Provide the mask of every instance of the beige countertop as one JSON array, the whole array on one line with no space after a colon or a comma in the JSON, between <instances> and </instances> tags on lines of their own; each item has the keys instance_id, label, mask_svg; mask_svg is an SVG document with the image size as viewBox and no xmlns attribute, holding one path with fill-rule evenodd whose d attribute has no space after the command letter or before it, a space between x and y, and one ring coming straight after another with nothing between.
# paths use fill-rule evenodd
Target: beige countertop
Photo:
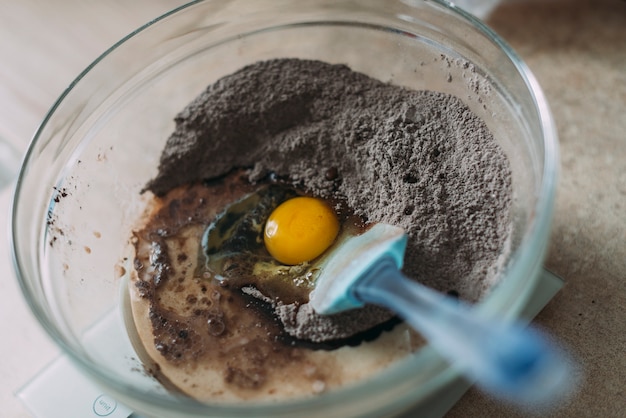
<instances>
[{"instance_id":1,"label":"beige countertop","mask_svg":"<svg viewBox=\"0 0 626 418\"><path fill-rule=\"evenodd\" d=\"M565 280L565 286L540 314L535 321L570 346L585 373L581 391L552 415L560 417L626 417L626 2L619 0L510 0L495 9L486 22L509 43L527 63L544 89L556 121L561 145L561 175L552 234L546 266ZM48 108L75 76L109 46L138 26L163 12L182 4L184 0L64 0L50 1L24 0L16 1L0 0L0 135L22 153ZM26 307L11 270L6 239L0 239L0 333L4 340L0 347L0 416L29 417L27 412L13 394L58 353ZM449 417L525 416L471 389L449 413ZM10 189L0 190L0 234L6 235Z\"/></svg>"},{"instance_id":2,"label":"beige countertop","mask_svg":"<svg viewBox=\"0 0 626 418\"><path fill-rule=\"evenodd\" d=\"M626 1L600 0L541 1L513 1L496 8L487 23L508 42L527 63L544 89L555 119L560 140L561 173L552 234L546 266L565 280L565 286L540 314L535 322L548 329L571 347L582 365L585 375L581 391L554 416L562 417L626 417L626 60ZM489 416L518 416L513 412L483 397L476 391L471 391L451 411L449 417Z\"/></svg>"}]
</instances>

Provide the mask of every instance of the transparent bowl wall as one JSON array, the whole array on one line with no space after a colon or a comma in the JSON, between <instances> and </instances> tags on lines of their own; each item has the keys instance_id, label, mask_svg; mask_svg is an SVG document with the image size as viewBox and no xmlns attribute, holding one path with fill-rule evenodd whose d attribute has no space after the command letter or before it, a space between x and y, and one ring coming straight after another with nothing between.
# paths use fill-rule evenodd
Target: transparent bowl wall
<instances>
[{"instance_id":1,"label":"transparent bowl wall","mask_svg":"<svg viewBox=\"0 0 626 418\"><path fill-rule=\"evenodd\" d=\"M16 269L26 298L42 326L80 368L117 398L143 414L166 416L247 416L264 417L313 416L379 416L397 413L425 400L459 375L428 347L365 382L310 399L263 405L206 405L171 395L148 377L135 371L138 365L123 327L120 311L120 264L126 253L129 233L144 209L145 199L139 191L156 173L160 152L174 126L173 117L192 99L213 81L257 60L281 57L296 57L342 63L381 80L416 89L430 89L454 94L484 119L511 160L515 195L512 246L500 284L477 306L485 315L516 318L534 287L545 250L552 211L556 165L556 138L552 121L540 89L525 66L491 31L456 8L439 2L405 1L310 1L222 1L196 2L157 19L114 46L79 76L52 108L34 138L21 172L14 199L12 236Z\"/></svg>"}]
</instances>

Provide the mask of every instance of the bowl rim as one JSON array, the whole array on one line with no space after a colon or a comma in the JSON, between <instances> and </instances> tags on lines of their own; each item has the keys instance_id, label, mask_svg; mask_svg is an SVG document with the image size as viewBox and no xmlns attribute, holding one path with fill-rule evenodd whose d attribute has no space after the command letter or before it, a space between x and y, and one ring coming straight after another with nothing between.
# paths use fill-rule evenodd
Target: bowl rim
<instances>
[{"instance_id":1,"label":"bowl rim","mask_svg":"<svg viewBox=\"0 0 626 418\"><path fill-rule=\"evenodd\" d=\"M62 334L48 318L45 311L33 297L29 297L32 292L25 275L18 248L19 232L14 221L17 215L23 183L42 133L57 110L77 84L95 67L117 49L139 34L169 17L198 4L210 2L212 0L194 0L175 8L149 21L122 38L104 51L77 76L54 102L37 128L23 159L14 190L10 212L11 224L9 237L13 266L23 295L30 309L44 330L76 366L87 373L96 381L118 393L122 390L130 391L130 395L135 399L169 409L175 405L180 412L193 413L207 412L233 414L267 411L297 406L304 408L316 406L322 400L340 399L351 393L357 393L366 383L361 383L327 393L319 397L294 399L277 403L209 404L199 402L177 403L165 398L143 393L115 378L114 374L94 367L81 353L77 353L65 340ZM527 65L499 35L479 19L447 0L432 0L428 2L442 7L468 23L497 46L509 59L524 82L538 114L543 135L543 171L534 210L537 215L531 226L522 237L522 243L517 251L522 256L513 261L513 265L527 263L535 258L531 253L530 245L549 228L553 214L558 173L558 139L556 127L545 96L537 80ZM460 376L459 372L447 364L428 345L418 351L444 367L437 375L434 384L426 388L424 395L428 396ZM391 373L379 373L373 381L379 384L392 384L399 378ZM410 6L411 0L397 0ZM408 361L415 362L416 355Z\"/></svg>"}]
</instances>

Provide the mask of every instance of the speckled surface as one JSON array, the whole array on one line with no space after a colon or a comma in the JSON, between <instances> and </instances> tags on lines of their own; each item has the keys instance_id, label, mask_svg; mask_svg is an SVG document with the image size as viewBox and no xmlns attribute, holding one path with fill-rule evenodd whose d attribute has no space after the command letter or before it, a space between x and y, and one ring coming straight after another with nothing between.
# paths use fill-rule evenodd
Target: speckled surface
<instances>
[{"instance_id":1,"label":"speckled surface","mask_svg":"<svg viewBox=\"0 0 626 418\"><path fill-rule=\"evenodd\" d=\"M556 122L561 146L561 174L550 246L546 266L565 280L565 286L540 314L535 321L566 343L577 357L583 372L581 389L571 400L548 415L558 417L626 417L626 53L626 2L615 0L583 0L539 1L507 1L495 10L486 22L509 43L527 63L544 89ZM515 417L529 415L490 400L472 388L450 412L446 418L477 417Z\"/></svg>"}]
</instances>

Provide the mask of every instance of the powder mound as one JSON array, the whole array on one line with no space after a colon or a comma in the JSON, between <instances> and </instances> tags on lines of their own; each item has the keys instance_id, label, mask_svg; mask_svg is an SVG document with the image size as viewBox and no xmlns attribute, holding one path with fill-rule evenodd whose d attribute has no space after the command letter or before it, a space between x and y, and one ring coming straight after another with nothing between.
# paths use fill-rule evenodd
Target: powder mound
<instances>
[{"instance_id":1,"label":"powder mound","mask_svg":"<svg viewBox=\"0 0 626 418\"><path fill-rule=\"evenodd\" d=\"M357 309L330 316L317 315L309 304L298 305L294 304L276 306L276 312L282 322L286 332L296 338L316 342L321 342L345 339L364 331L392 318L392 314L388 310L374 306L368 306L362 309Z\"/></svg>"},{"instance_id":2,"label":"powder mound","mask_svg":"<svg viewBox=\"0 0 626 418\"><path fill-rule=\"evenodd\" d=\"M286 179L296 187L316 195L341 201L368 222L384 222L401 226L409 234L404 273L442 292L454 290L464 299L476 302L497 280L497 262L505 247L510 225L511 175L508 160L481 119L456 97L432 91L415 91L384 83L340 65L296 59L278 59L255 63L219 80L204 91L176 117L176 129L168 140L161 157L158 174L145 188L160 196L176 186L221 176L236 168L249 168L249 180L256 183L270 175ZM307 305L291 306L280 305L276 310L287 330L300 338L323 339L345 334L357 322L366 320L317 318ZM377 322L389 317L389 313L376 311L373 316Z\"/></svg>"}]
</instances>

